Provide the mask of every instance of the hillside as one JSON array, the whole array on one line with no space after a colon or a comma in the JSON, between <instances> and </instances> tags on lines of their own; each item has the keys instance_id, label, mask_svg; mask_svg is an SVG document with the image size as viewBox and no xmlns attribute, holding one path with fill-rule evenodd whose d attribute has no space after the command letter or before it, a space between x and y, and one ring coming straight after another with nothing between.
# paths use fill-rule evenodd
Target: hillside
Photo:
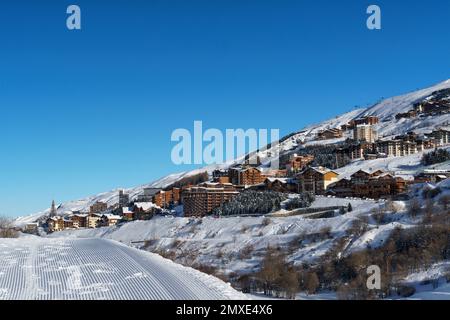
<instances>
[{"instance_id":1,"label":"hillside","mask_svg":"<svg viewBox=\"0 0 450 320\"><path fill-rule=\"evenodd\" d=\"M204 271L230 282L239 289L243 289L241 279L247 275L256 276L270 247L285 254L285 261L298 269L315 267L319 270L333 256L355 262L359 268L359 260L352 256L364 255L368 259L378 250L388 250L394 233L399 231L422 240L421 228L427 219L427 214L431 209L434 213L429 227L440 229L441 219L445 219L443 208L445 199L450 199L450 186L448 179L435 186L423 186L412 192L411 196L419 202L421 212L417 217L411 214L408 202L326 197L318 196L311 208L321 208L333 205L346 206L351 203L353 210L344 214L336 213L329 217L318 217L308 214L278 217L279 211L267 217L179 218L159 216L149 221L136 221L117 226L95 229L67 230L49 235L50 238L60 239L95 238L111 239L144 250L157 253L178 263ZM415 293L411 298L415 299L448 298L448 280L450 265L447 258L441 259L443 250L436 248L436 259L422 260L432 249L430 245L418 246L419 253L409 257L408 253L402 255L402 259L416 259L415 262L403 262L403 269L392 276L397 280L391 280L392 287L396 283L413 288ZM429 199L424 198L423 189L437 190L430 207ZM430 233L425 238L438 242L439 234ZM332 277L336 281L346 274L337 267L338 274ZM412 238L409 243L413 246L419 241ZM390 298L399 298L393 291ZM449 245L443 239L442 245Z\"/></svg>"},{"instance_id":2,"label":"hillside","mask_svg":"<svg viewBox=\"0 0 450 320\"><path fill-rule=\"evenodd\" d=\"M368 115L380 116L379 135L386 137L414 130L419 133L430 131L439 126L450 124L450 113L441 115L429 116L424 118L404 119L396 120L395 115L412 109L415 103L430 99L435 92L450 88L450 79L425 89L386 99L370 107L351 111L318 124L308 126L300 131L292 134L280 140L280 144L258 153L263 165L268 162L275 156L284 154L288 152L292 152L306 144L322 144L333 143L337 141L314 141L317 133L322 130L330 128L336 128L346 124L353 119ZM148 184L125 190L132 199L143 193L144 187L156 187L163 188L185 177L197 174L206 170L210 173L217 168L226 168L237 162L235 161L217 166L215 165L191 171L172 174ZM64 203L58 207L58 213L63 214L68 211L88 211L89 207L97 201L105 202L110 206L118 203L118 189L85 198ZM27 216L21 217L16 220L17 225L22 226L27 223L35 221L41 217L48 214L50 209ZM394 158L389 158L386 162L399 161ZM450 93L442 99L450 99Z\"/></svg>"}]
</instances>

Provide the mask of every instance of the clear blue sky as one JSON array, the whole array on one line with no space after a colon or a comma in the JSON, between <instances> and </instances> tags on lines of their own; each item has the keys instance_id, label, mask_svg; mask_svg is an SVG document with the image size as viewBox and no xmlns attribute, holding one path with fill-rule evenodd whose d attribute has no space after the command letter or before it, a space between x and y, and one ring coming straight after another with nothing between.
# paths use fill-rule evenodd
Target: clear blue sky
<instances>
[{"instance_id":1,"label":"clear blue sky","mask_svg":"<svg viewBox=\"0 0 450 320\"><path fill-rule=\"evenodd\" d=\"M52 199L62 202L121 187L129 187L149 182L168 173L190 169L173 165L170 159L171 133L175 128L191 128L194 120L203 120L204 126L218 128L279 128L282 135L349 110L356 105L366 105L379 99L436 83L450 77L450 43L447 38L450 27L450 4L449 0L409 1L366 1L206 0L104 0L53 0L13 0L0 2L0 106L1 110L0 197L0 213L13 216L32 213L48 207ZM66 27L66 7L71 4L80 5L82 12L82 31L69 31ZM369 31L366 27L366 7L377 3L382 9L382 31Z\"/></svg>"}]
</instances>

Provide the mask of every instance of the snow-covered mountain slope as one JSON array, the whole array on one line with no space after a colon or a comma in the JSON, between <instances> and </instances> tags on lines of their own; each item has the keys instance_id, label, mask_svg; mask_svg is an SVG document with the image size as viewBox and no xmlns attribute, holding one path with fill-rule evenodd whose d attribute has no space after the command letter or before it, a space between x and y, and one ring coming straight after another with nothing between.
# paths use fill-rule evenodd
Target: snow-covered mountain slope
<instances>
[{"instance_id":1,"label":"snow-covered mountain slope","mask_svg":"<svg viewBox=\"0 0 450 320\"><path fill-rule=\"evenodd\" d=\"M395 115L399 113L403 113L412 109L415 103L423 100L428 97L434 92L441 90L450 88L450 79L430 87L402 95L386 99L370 107L362 109L358 109L347 113L333 119L328 120L316 125L309 126L304 129L297 135L293 136L294 139L301 139L307 141L312 139L319 131L330 128L338 128L342 125L353 119L368 116L379 116L380 122L378 129L380 136L387 136L405 133L410 130L417 130L424 132L434 128L438 125L447 124L450 120L450 114L433 117L395 120Z\"/></svg>"},{"instance_id":2,"label":"snow-covered mountain slope","mask_svg":"<svg viewBox=\"0 0 450 320\"><path fill-rule=\"evenodd\" d=\"M379 117L382 121L398 113L403 113L409 111L412 107L414 103L420 101L429 96L434 92L441 90L450 88L450 79L427 88L402 95L386 99L378 103L373 106L366 109L360 116L364 116L373 115Z\"/></svg>"},{"instance_id":3,"label":"snow-covered mountain slope","mask_svg":"<svg viewBox=\"0 0 450 320\"><path fill-rule=\"evenodd\" d=\"M132 248L111 240L95 239L48 239L32 237L17 239L0 239L0 300L118 300L221 300L234 299L245 300L246 296L234 290L231 286L216 278L174 263L157 255Z\"/></svg>"},{"instance_id":4,"label":"snow-covered mountain slope","mask_svg":"<svg viewBox=\"0 0 450 320\"><path fill-rule=\"evenodd\" d=\"M450 88L450 80L447 80L431 87L396 97L386 99L370 107L354 110L341 115L318 124L311 125L298 132L281 139L279 143L266 150L257 153L263 164L270 162L273 158L294 150L302 145L320 143L334 143L338 141L314 141L318 132L325 129L332 128L338 128L353 119L368 115L372 115L380 117L380 123L378 126L379 135L387 137L398 134L402 134L412 130L421 133L430 131L439 126L450 124L450 114L431 116L424 118L405 119L395 120L396 114L405 112L413 108L414 103L424 100L434 92L441 90ZM207 171L211 173L215 168L226 168L239 161L244 157L231 162L220 165L215 165L191 171L168 175L152 183L125 190L129 194L132 199L143 192L143 188L148 187L156 187L163 188L171 184L184 177L194 175L201 172ZM59 215L69 211L87 211L91 205L97 201L102 201L110 205L118 204L118 189L86 198L61 204L58 210ZM27 223L35 221L41 217L48 214L50 209L25 217L21 217L16 220L17 225L22 226ZM396 161L391 158L385 161Z\"/></svg>"}]
</instances>

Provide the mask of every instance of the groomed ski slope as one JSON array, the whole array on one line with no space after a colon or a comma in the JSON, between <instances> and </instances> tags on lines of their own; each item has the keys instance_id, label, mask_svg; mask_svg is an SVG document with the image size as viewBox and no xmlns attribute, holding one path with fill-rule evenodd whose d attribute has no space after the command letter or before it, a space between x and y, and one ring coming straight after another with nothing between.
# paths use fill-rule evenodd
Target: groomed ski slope
<instances>
[{"instance_id":1,"label":"groomed ski slope","mask_svg":"<svg viewBox=\"0 0 450 320\"><path fill-rule=\"evenodd\" d=\"M101 239L46 239L34 237L15 239L0 239L0 299L15 300L178 300L207 300L247 299L244 295L235 290L221 280L192 269L174 263L157 255L132 248L111 240Z\"/></svg>"}]
</instances>

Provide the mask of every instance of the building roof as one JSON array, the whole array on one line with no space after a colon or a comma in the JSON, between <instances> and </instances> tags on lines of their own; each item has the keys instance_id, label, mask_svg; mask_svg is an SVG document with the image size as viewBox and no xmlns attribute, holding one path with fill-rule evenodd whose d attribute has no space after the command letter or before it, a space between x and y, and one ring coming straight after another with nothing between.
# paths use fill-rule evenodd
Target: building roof
<instances>
[{"instance_id":1,"label":"building roof","mask_svg":"<svg viewBox=\"0 0 450 320\"><path fill-rule=\"evenodd\" d=\"M272 183L276 181L278 181L284 184L288 183L289 182L289 178L279 178L273 177L269 177L264 181L268 181Z\"/></svg>"},{"instance_id":2,"label":"building roof","mask_svg":"<svg viewBox=\"0 0 450 320\"><path fill-rule=\"evenodd\" d=\"M363 169L359 169L358 171L354 172L351 176L355 175L356 174L361 172L368 175L372 174L368 171Z\"/></svg>"},{"instance_id":3,"label":"building roof","mask_svg":"<svg viewBox=\"0 0 450 320\"><path fill-rule=\"evenodd\" d=\"M106 217L108 220L117 219L115 220L120 220L122 217L118 215L110 214L105 214L102 216Z\"/></svg>"},{"instance_id":4,"label":"building roof","mask_svg":"<svg viewBox=\"0 0 450 320\"><path fill-rule=\"evenodd\" d=\"M154 203L150 202L137 202L133 204L138 208L145 211L149 210L149 209L157 207Z\"/></svg>"},{"instance_id":5,"label":"building roof","mask_svg":"<svg viewBox=\"0 0 450 320\"><path fill-rule=\"evenodd\" d=\"M450 174L450 170L446 170L430 169L425 169L424 168L423 173L428 174Z\"/></svg>"},{"instance_id":6,"label":"building roof","mask_svg":"<svg viewBox=\"0 0 450 320\"><path fill-rule=\"evenodd\" d=\"M318 167L310 167L304 170L303 172L305 172L311 169L321 174L331 173L330 172L337 174L335 175L338 175L338 173L330 169L320 166Z\"/></svg>"}]
</instances>

